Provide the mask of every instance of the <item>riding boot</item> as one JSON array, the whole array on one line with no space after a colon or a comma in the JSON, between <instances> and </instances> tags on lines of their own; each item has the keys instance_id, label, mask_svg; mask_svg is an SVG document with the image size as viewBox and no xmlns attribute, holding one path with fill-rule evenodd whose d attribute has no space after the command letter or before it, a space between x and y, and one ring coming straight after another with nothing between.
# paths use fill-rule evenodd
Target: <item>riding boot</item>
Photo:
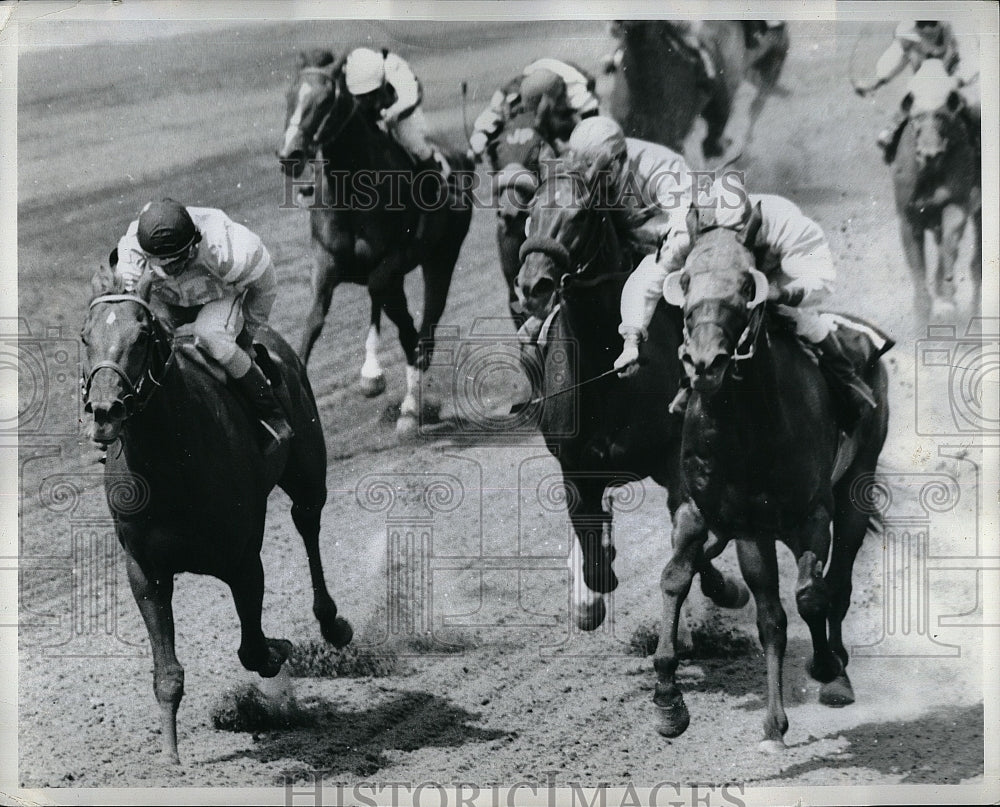
<instances>
[{"instance_id":1,"label":"riding boot","mask_svg":"<svg viewBox=\"0 0 1000 807\"><path fill-rule=\"evenodd\" d=\"M884 160L888 165L893 161L902 131L908 120L908 113L898 107L894 112L888 126L879 133L876 142L882 150Z\"/></svg>"},{"instance_id":2,"label":"riding boot","mask_svg":"<svg viewBox=\"0 0 1000 807\"><path fill-rule=\"evenodd\" d=\"M269 435L269 439L263 450L264 456L271 456L282 444L293 438L293 431L280 404L276 398L268 380L260 368L254 362L245 375L234 380L242 393L252 405L254 412Z\"/></svg>"},{"instance_id":3,"label":"riding boot","mask_svg":"<svg viewBox=\"0 0 1000 807\"><path fill-rule=\"evenodd\" d=\"M837 393L844 398L848 409L846 426L851 429L857 421L875 409L877 405L872 389L865 381L858 376L854 363L850 358L836 330L832 330L824 339L815 345L819 352L820 369L835 382Z\"/></svg>"}]
</instances>

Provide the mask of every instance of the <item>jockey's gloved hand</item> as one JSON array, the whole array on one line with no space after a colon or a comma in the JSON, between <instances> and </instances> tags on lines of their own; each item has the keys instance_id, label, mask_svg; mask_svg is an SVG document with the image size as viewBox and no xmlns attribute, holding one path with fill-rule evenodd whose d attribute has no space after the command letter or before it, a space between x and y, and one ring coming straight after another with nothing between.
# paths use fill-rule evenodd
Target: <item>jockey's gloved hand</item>
<instances>
[{"instance_id":1,"label":"jockey's gloved hand","mask_svg":"<svg viewBox=\"0 0 1000 807\"><path fill-rule=\"evenodd\" d=\"M629 377L635 373L638 367L639 353L639 334L630 332L624 338L624 344L623 351L613 364L613 368L618 371L619 377Z\"/></svg>"}]
</instances>

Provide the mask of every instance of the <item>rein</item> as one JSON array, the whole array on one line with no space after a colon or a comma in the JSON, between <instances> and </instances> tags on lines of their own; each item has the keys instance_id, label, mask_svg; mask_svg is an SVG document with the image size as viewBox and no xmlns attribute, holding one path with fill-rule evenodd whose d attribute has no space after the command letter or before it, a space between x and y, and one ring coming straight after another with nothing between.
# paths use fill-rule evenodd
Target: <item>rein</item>
<instances>
[{"instance_id":1,"label":"rein","mask_svg":"<svg viewBox=\"0 0 1000 807\"><path fill-rule=\"evenodd\" d=\"M121 403L125 410L127 417L141 412L148 404L155 390L161 386L163 379L175 361L176 351L172 341L167 357L162 366L159 381L153 374L152 359L155 351L162 346L162 337L157 318L146 300L136 295L123 293L99 295L90 302L89 309L93 309L97 304L129 302L139 304L149 317L152 337L148 343L143 365L143 371L138 381L133 382L119 363L109 359L96 363L87 375L81 378L84 405L88 400L94 379L100 370L109 370L115 373L125 388L126 392L123 398L116 399L115 403ZM147 379L153 386L146 386Z\"/></svg>"}]
</instances>

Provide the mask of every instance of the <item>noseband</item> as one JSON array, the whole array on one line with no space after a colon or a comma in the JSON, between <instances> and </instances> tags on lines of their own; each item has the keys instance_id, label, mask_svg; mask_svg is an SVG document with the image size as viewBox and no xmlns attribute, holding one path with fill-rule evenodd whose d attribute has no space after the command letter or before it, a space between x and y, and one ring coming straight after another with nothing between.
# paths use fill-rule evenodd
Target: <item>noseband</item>
<instances>
[{"instance_id":1,"label":"noseband","mask_svg":"<svg viewBox=\"0 0 1000 807\"><path fill-rule=\"evenodd\" d=\"M162 338L156 317L147 301L134 294L102 294L91 301L89 308L93 309L97 304L129 302L138 304L148 315L150 328L146 333L153 338L148 340L141 375L137 382L133 382L119 363L109 359L96 363L86 376L81 377L81 382L84 405L88 402L94 379L100 370L110 370L117 375L125 390L124 396L116 399L113 403L121 403L126 413L126 417L139 413L148 403L155 389L161 386L161 381L174 360L175 352L172 344L167 358L163 363L159 381L153 375L152 359L162 344ZM153 386L146 386L147 379Z\"/></svg>"}]
</instances>

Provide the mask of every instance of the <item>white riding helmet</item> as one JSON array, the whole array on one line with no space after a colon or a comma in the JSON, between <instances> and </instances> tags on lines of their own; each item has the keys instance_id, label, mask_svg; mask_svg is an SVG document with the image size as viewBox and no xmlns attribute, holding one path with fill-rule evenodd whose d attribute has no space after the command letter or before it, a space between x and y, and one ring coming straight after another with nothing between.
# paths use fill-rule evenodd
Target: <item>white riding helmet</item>
<instances>
[{"instance_id":1,"label":"white riding helmet","mask_svg":"<svg viewBox=\"0 0 1000 807\"><path fill-rule=\"evenodd\" d=\"M346 61L344 72L346 85L349 92L355 96L365 94L378 89L384 84L385 76L384 56L368 48L358 48L350 53Z\"/></svg>"},{"instance_id":2,"label":"white riding helmet","mask_svg":"<svg viewBox=\"0 0 1000 807\"><path fill-rule=\"evenodd\" d=\"M627 145L624 132L619 124L611 118L602 116L595 116L581 121L574 129L568 142L569 149L575 156L589 160L596 160L599 155L608 153L617 159L627 154Z\"/></svg>"}]
</instances>

